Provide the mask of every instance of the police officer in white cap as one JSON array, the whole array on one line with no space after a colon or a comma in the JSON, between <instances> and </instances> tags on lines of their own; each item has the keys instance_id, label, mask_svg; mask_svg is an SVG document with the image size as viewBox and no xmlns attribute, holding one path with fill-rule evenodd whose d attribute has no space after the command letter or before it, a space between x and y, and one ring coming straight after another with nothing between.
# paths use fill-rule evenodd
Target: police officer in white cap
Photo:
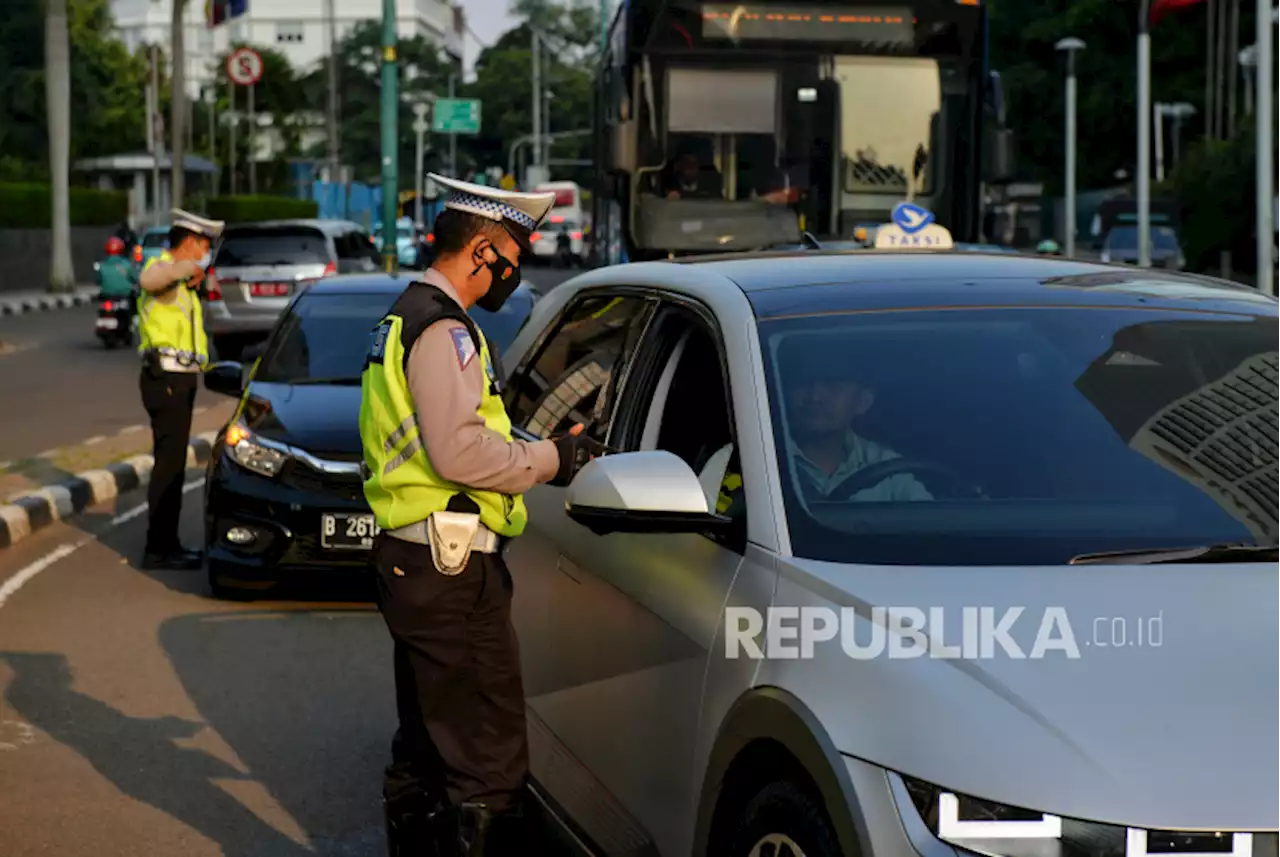
<instances>
[{"instance_id":1,"label":"police officer in white cap","mask_svg":"<svg viewBox=\"0 0 1280 857\"><path fill-rule=\"evenodd\" d=\"M140 382L142 399L149 416L153 437L153 468L148 489L149 523L142 566L149 569L192 570L201 567L202 553L184 548L179 540L178 531L193 405L200 372L209 360L199 291L212 260L212 247L220 236L225 223L200 217L179 209L173 209L167 249L147 262L139 278L138 316L143 367Z\"/></svg>"},{"instance_id":2,"label":"police officer in white cap","mask_svg":"<svg viewBox=\"0 0 1280 857\"><path fill-rule=\"evenodd\" d=\"M520 257L530 251L530 236L554 203L553 193L513 193L432 175L450 194L434 225L436 259L420 281L408 286L373 333L363 378L360 420L366 476L364 492L381 529L374 552L380 607L392 636L399 723L383 788L391 856L538 854L521 810L528 764L523 686L516 638L510 619L512 581L501 554L505 542L524 531L527 515L521 494L538 483L566 484L595 451L578 426L560 438L531 442L513 439L494 359L467 310L473 305L496 312L520 282Z\"/></svg>"}]
</instances>

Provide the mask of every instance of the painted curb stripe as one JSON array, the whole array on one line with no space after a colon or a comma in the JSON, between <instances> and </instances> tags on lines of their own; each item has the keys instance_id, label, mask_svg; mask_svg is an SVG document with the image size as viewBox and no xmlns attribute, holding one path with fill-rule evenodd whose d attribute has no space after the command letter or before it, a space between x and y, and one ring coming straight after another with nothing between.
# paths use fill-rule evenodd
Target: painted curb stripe
<instances>
[{"instance_id":1,"label":"painted curb stripe","mask_svg":"<svg viewBox=\"0 0 1280 857\"><path fill-rule=\"evenodd\" d=\"M8 547L36 531L99 503L105 502L148 484L154 461L150 454L142 454L120 462L112 463L101 469L86 471L66 480L15 498L7 504L0 504L0 548ZM188 465L204 465L210 460L218 431L208 431L191 437L188 447Z\"/></svg>"}]
</instances>

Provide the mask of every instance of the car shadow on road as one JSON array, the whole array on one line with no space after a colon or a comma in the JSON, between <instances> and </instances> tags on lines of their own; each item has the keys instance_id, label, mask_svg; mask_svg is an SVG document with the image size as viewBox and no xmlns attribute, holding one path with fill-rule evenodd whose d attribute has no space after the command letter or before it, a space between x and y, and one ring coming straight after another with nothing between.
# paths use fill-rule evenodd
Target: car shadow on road
<instances>
[{"instance_id":1,"label":"car shadow on road","mask_svg":"<svg viewBox=\"0 0 1280 857\"><path fill-rule=\"evenodd\" d=\"M64 655L56 653L0 652L0 658L15 672L4 699L23 719L79 754L124 794L151 806L184 823L220 845L225 857L282 857L315 854L262 820L214 780L244 781L255 779L202 750L180 746L177 742L195 737L205 725L177 717L135 718L73 688L73 674Z\"/></svg>"},{"instance_id":2,"label":"car shadow on road","mask_svg":"<svg viewBox=\"0 0 1280 857\"><path fill-rule=\"evenodd\" d=\"M381 809L381 780L396 722L390 638L376 608L288 605L179 616L169 619L159 628L159 641L185 691L205 722L233 749L237 757L306 835L315 854L328 856L385 854Z\"/></svg>"}]
</instances>

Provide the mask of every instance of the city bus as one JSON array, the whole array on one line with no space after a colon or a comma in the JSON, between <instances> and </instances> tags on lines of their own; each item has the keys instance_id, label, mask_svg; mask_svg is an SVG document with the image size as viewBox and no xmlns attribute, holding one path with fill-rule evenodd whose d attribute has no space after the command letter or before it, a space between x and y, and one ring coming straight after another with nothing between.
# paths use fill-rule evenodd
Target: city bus
<instances>
[{"instance_id":1,"label":"city bus","mask_svg":"<svg viewBox=\"0 0 1280 857\"><path fill-rule=\"evenodd\" d=\"M908 199L931 210L959 243L979 241L984 184L1011 179L1012 145L998 73L986 68L987 12L980 0L917 0L907 3L819 0L781 4L756 0L623 0L611 28L596 80L594 243L597 262L607 264L696 253L747 250L829 239L850 239L864 227L885 223L895 203Z\"/></svg>"}]
</instances>

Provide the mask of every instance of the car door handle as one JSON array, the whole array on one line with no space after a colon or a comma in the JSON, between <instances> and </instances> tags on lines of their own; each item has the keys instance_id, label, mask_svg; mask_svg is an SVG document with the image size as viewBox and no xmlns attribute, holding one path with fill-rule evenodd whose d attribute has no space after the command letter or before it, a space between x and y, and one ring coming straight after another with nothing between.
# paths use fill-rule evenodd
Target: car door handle
<instances>
[{"instance_id":1,"label":"car door handle","mask_svg":"<svg viewBox=\"0 0 1280 857\"><path fill-rule=\"evenodd\" d=\"M581 584L582 573L573 562L561 554L557 560L557 569L576 583Z\"/></svg>"}]
</instances>

